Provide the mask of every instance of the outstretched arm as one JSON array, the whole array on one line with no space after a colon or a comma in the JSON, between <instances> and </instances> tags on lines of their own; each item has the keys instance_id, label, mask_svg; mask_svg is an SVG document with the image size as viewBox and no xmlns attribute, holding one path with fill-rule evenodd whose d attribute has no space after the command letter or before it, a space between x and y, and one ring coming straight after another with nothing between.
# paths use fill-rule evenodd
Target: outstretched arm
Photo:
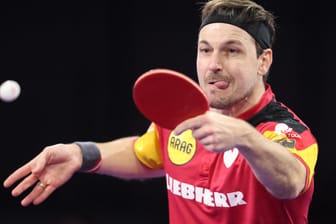
<instances>
[{"instance_id":1,"label":"outstretched arm","mask_svg":"<svg viewBox=\"0 0 336 224\"><path fill-rule=\"evenodd\" d=\"M206 112L208 113L186 120L175 128L175 134L179 134L188 129L193 130L193 136L201 142L207 150L215 152L224 152L235 147L238 148L250 166L256 177L265 187L270 193L276 197L285 199L294 198L298 196L303 191L307 177L306 169L302 162L291 153L285 147L278 143L268 139L259 132L252 126L245 121L210 111Z\"/></svg>"},{"instance_id":2,"label":"outstretched arm","mask_svg":"<svg viewBox=\"0 0 336 224\"><path fill-rule=\"evenodd\" d=\"M150 178L162 176L164 175L163 170L153 170L146 167L138 160L134 152L133 146L134 142L137 137L126 137L113 141L105 143L97 143L102 155L102 163L100 169L97 170L97 173L104 174L121 178L126 179L131 179Z\"/></svg>"},{"instance_id":3,"label":"outstretched arm","mask_svg":"<svg viewBox=\"0 0 336 224\"><path fill-rule=\"evenodd\" d=\"M36 205L41 203L45 200L59 187L66 183L81 167L83 159L79 146L76 144L57 144L43 148L42 152L30 161L10 174L3 183L4 187L9 188L16 182L21 181L12 189L12 194L15 198L27 190L32 187L31 192L25 196L21 202L22 206L27 206L32 203ZM97 143L102 158L101 165L96 172L121 178L142 178L157 177L162 175L162 171L154 171L145 167L136 158L133 148L133 143L136 137L127 137L104 143Z\"/></svg>"}]
</instances>

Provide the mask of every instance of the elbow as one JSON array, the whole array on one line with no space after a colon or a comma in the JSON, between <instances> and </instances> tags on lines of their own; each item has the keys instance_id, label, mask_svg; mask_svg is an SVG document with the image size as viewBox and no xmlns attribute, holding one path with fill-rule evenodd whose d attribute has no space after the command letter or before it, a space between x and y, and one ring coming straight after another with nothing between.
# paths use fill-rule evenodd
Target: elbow
<instances>
[{"instance_id":1,"label":"elbow","mask_svg":"<svg viewBox=\"0 0 336 224\"><path fill-rule=\"evenodd\" d=\"M284 187L283 189L276 191L271 191L270 193L275 197L279 199L292 199L296 198L301 194L302 190L303 189L299 189L291 187Z\"/></svg>"},{"instance_id":2,"label":"elbow","mask_svg":"<svg viewBox=\"0 0 336 224\"><path fill-rule=\"evenodd\" d=\"M294 199L301 195L305 188L306 184L307 177L307 173L305 167L301 166L302 169L298 170L296 171L298 172L283 173L279 178L277 183L271 187L270 193L275 197L279 199Z\"/></svg>"},{"instance_id":3,"label":"elbow","mask_svg":"<svg viewBox=\"0 0 336 224\"><path fill-rule=\"evenodd\" d=\"M274 188L270 190L269 188L268 191L275 197L279 199L293 199L298 197L299 196L300 196L304 189L305 183L304 181L300 181L296 180L297 181L289 181L285 182L277 187Z\"/></svg>"}]
</instances>

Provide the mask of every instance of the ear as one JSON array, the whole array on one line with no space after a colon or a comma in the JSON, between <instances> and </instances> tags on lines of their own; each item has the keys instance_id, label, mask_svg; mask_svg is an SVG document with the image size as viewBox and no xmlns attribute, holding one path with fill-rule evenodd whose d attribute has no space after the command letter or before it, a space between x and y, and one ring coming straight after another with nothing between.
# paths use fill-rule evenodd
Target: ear
<instances>
[{"instance_id":1,"label":"ear","mask_svg":"<svg viewBox=\"0 0 336 224\"><path fill-rule=\"evenodd\" d=\"M263 76L267 74L271 66L273 59L273 54L271 49L265 49L263 53L259 56L258 61L259 59L258 74L259 75Z\"/></svg>"}]
</instances>

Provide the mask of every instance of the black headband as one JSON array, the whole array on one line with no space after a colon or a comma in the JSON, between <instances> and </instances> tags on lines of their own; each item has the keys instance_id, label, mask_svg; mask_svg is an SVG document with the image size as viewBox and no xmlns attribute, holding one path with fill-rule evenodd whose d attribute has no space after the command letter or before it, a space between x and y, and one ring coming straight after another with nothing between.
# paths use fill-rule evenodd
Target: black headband
<instances>
[{"instance_id":1,"label":"black headband","mask_svg":"<svg viewBox=\"0 0 336 224\"><path fill-rule=\"evenodd\" d=\"M263 49L266 49L271 47L271 32L269 28L263 23L262 22L258 22L250 24L244 23L238 20L233 19L222 15L214 14L204 19L200 26L200 30L205 26L211 23L225 23L229 24L234 25L244 30L250 34L260 45Z\"/></svg>"}]
</instances>

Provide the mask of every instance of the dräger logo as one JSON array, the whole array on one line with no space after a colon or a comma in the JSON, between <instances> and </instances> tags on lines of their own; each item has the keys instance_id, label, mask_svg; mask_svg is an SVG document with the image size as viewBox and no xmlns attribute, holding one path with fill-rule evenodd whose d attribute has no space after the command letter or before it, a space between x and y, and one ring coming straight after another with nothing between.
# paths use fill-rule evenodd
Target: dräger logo
<instances>
[{"instance_id":1,"label":"dr\u00e4ger logo","mask_svg":"<svg viewBox=\"0 0 336 224\"><path fill-rule=\"evenodd\" d=\"M191 130L187 130L180 135L179 136L175 136L172 131L169 137L168 148L168 155L171 162L176 165L182 165L188 163L193 157L196 151L196 142L195 138L193 138Z\"/></svg>"}]
</instances>

